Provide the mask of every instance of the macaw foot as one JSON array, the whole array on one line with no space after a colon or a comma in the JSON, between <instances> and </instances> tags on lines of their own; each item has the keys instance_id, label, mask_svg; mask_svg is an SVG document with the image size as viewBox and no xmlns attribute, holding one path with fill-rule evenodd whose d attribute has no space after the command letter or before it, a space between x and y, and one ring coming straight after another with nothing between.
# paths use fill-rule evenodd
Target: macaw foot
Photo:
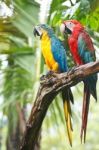
<instances>
[{"instance_id":1,"label":"macaw foot","mask_svg":"<svg viewBox=\"0 0 99 150\"><path fill-rule=\"evenodd\" d=\"M71 68L71 72L75 72L73 71L78 67L76 66L75 66Z\"/></svg>"},{"instance_id":2,"label":"macaw foot","mask_svg":"<svg viewBox=\"0 0 99 150\"><path fill-rule=\"evenodd\" d=\"M40 77L40 81L41 81L45 80L46 76L47 75L43 75Z\"/></svg>"},{"instance_id":3,"label":"macaw foot","mask_svg":"<svg viewBox=\"0 0 99 150\"><path fill-rule=\"evenodd\" d=\"M46 77L49 78L53 76L53 77L57 77L57 73L59 73L51 70L48 72L47 71Z\"/></svg>"},{"instance_id":4,"label":"macaw foot","mask_svg":"<svg viewBox=\"0 0 99 150\"><path fill-rule=\"evenodd\" d=\"M46 79L47 78L48 78L54 74L54 72L53 71L49 71L49 73L48 71L46 75L42 75L40 78L40 81L42 81Z\"/></svg>"},{"instance_id":5,"label":"macaw foot","mask_svg":"<svg viewBox=\"0 0 99 150\"><path fill-rule=\"evenodd\" d=\"M44 84L46 80L46 75L42 75L40 78L40 84Z\"/></svg>"},{"instance_id":6,"label":"macaw foot","mask_svg":"<svg viewBox=\"0 0 99 150\"><path fill-rule=\"evenodd\" d=\"M54 72L51 70L47 72L46 77L50 77Z\"/></svg>"},{"instance_id":7,"label":"macaw foot","mask_svg":"<svg viewBox=\"0 0 99 150\"><path fill-rule=\"evenodd\" d=\"M52 84L53 86L53 81L54 83L56 79L57 81L58 76L57 72L53 71L49 71L49 73L48 71L46 75L42 75L40 78L40 84L45 84L43 85L48 84L46 85L50 84L51 85Z\"/></svg>"},{"instance_id":8,"label":"macaw foot","mask_svg":"<svg viewBox=\"0 0 99 150\"><path fill-rule=\"evenodd\" d=\"M76 66L75 66L69 69L70 74L71 73L75 73L73 72L75 71L78 66L79 68L79 65L78 65Z\"/></svg>"}]
</instances>

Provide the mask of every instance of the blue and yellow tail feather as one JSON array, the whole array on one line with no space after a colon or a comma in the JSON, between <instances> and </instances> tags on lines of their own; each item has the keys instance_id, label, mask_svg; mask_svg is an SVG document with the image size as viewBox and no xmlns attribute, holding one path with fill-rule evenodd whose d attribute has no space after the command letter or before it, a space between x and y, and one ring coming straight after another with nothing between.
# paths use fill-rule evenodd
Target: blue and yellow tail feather
<instances>
[{"instance_id":1,"label":"blue and yellow tail feather","mask_svg":"<svg viewBox=\"0 0 99 150\"><path fill-rule=\"evenodd\" d=\"M67 128L67 132L70 145L72 146L72 133L73 129L71 119L71 114L72 116L71 111L70 100L73 104L73 99L72 94L70 89L65 89L62 91L63 103L64 111L66 124Z\"/></svg>"},{"instance_id":2,"label":"blue and yellow tail feather","mask_svg":"<svg viewBox=\"0 0 99 150\"><path fill-rule=\"evenodd\" d=\"M67 128L67 132L70 144L72 147L72 129L73 131L71 120L71 114L70 110L71 112L70 102L66 100L64 102L64 110L66 123Z\"/></svg>"}]
</instances>

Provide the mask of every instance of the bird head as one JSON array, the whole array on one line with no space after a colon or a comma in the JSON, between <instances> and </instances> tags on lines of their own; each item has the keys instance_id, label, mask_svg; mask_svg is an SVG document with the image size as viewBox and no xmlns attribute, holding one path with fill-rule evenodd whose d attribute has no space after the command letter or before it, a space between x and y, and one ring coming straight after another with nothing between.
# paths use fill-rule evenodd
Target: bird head
<instances>
[{"instance_id":1,"label":"bird head","mask_svg":"<svg viewBox=\"0 0 99 150\"><path fill-rule=\"evenodd\" d=\"M40 36L38 37L42 38L42 36L47 34L47 35L51 36L54 32L53 31L48 25L44 24L40 24L40 25L35 26L33 32L35 37L36 36Z\"/></svg>"},{"instance_id":2,"label":"bird head","mask_svg":"<svg viewBox=\"0 0 99 150\"><path fill-rule=\"evenodd\" d=\"M61 33L68 34L72 34L72 32L76 29L83 29L84 28L82 24L78 21L76 20L69 20L65 21L61 24L60 29Z\"/></svg>"}]
</instances>

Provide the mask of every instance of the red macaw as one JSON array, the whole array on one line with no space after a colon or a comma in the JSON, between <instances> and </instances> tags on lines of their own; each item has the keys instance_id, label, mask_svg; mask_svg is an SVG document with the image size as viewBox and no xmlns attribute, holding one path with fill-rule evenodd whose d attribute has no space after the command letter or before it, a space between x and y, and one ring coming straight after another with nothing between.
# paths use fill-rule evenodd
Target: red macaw
<instances>
[{"instance_id":1,"label":"red macaw","mask_svg":"<svg viewBox=\"0 0 99 150\"><path fill-rule=\"evenodd\" d=\"M69 35L68 37L68 41L70 49L70 51L72 55L73 59L76 64L76 65L80 65L95 61L96 57L95 56L95 50L91 39L89 35L83 26L79 21L75 20L67 20L62 23L60 27L61 32L65 34L67 33ZM96 91L97 75L95 74L85 78L84 81L84 93L83 100L82 117L81 135L81 143L84 135L84 143L86 139L86 135L87 123L88 115L90 99L90 95L92 95L96 100L97 102L97 93Z\"/></svg>"},{"instance_id":2,"label":"red macaw","mask_svg":"<svg viewBox=\"0 0 99 150\"><path fill-rule=\"evenodd\" d=\"M58 72L60 73L68 71L67 58L65 49L62 43L56 36L53 31L49 26L45 24L43 24L36 26L34 29L34 35L36 35L40 37L41 43L41 50L45 60L47 66L49 70L56 72ZM73 96L70 88L65 88L64 90L63 88L62 95L64 107L65 118L67 127L67 131L70 144L72 147L72 131L71 114L71 109L70 100L73 104Z\"/></svg>"}]
</instances>

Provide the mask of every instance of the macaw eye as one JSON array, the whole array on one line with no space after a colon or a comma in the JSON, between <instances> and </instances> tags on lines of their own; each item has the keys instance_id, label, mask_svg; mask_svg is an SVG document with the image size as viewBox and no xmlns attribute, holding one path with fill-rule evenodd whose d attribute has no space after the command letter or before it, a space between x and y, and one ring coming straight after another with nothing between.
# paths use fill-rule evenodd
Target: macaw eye
<instances>
[{"instance_id":1,"label":"macaw eye","mask_svg":"<svg viewBox=\"0 0 99 150\"><path fill-rule=\"evenodd\" d=\"M70 21L70 24L69 22L71 28L72 24Z\"/></svg>"},{"instance_id":2,"label":"macaw eye","mask_svg":"<svg viewBox=\"0 0 99 150\"><path fill-rule=\"evenodd\" d=\"M71 31L72 29L74 26L75 25L71 22L69 22L68 21L67 26Z\"/></svg>"},{"instance_id":3,"label":"macaw eye","mask_svg":"<svg viewBox=\"0 0 99 150\"><path fill-rule=\"evenodd\" d=\"M41 30L41 27L38 27L39 30Z\"/></svg>"}]
</instances>

